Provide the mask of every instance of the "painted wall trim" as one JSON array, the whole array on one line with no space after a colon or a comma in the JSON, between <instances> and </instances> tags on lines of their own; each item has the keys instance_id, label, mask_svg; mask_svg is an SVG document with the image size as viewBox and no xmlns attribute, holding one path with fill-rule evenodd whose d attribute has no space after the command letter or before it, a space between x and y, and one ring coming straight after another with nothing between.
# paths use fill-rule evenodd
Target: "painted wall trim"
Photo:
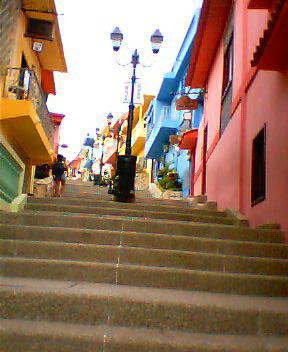
<instances>
[{"instance_id":1,"label":"painted wall trim","mask_svg":"<svg viewBox=\"0 0 288 352\"><path fill-rule=\"evenodd\" d=\"M7 203L3 200L0 200L0 210L12 211L11 209L11 205L16 199L16 203L12 207L17 208L17 204L18 202L17 198L21 199L22 194L22 190L24 179L25 169L25 165L11 146L8 142L8 141L0 131L0 142L4 147L17 164L18 164L22 171L20 172L18 184L18 197L15 198L12 202L12 203ZM21 201L19 204L22 203Z\"/></svg>"}]
</instances>

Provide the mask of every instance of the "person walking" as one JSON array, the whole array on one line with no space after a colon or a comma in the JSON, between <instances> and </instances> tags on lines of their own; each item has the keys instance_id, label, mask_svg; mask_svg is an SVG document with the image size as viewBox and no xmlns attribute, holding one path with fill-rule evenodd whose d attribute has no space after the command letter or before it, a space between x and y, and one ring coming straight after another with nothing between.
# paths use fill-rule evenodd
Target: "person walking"
<instances>
[{"instance_id":1,"label":"person walking","mask_svg":"<svg viewBox=\"0 0 288 352\"><path fill-rule=\"evenodd\" d=\"M59 197L64 194L66 183L66 176L65 172L68 170L66 165L64 161L65 161L65 159L62 154L57 154L57 158L52 167L52 174L54 182L54 195L55 197Z\"/></svg>"}]
</instances>

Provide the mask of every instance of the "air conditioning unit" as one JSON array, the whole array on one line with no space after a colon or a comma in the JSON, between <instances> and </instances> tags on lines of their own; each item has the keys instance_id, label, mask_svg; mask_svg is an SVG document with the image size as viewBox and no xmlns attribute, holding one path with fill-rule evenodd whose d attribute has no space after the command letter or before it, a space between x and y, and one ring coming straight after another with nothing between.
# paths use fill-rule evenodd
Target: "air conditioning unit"
<instances>
[{"instance_id":1,"label":"air conditioning unit","mask_svg":"<svg viewBox=\"0 0 288 352\"><path fill-rule=\"evenodd\" d=\"M51 41L53 40L53 36L54 22L32 18L27 18L27 24L26 28L25 37L29 37L34 38L47 40Z\"/></svg>"}]
</instances>

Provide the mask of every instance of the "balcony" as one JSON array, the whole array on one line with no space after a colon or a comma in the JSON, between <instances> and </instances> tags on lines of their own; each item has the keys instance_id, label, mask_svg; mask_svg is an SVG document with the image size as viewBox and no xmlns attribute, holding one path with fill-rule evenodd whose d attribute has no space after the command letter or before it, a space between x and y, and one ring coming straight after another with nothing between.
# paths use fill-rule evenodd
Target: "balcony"
<instances>
[{"instance_id":1,"label":"balcony","mask_svg":"<svg viewBox=\"0 0 288 352\"><path fill-rule=\"evenodd\" d=\"M112 165L115 164L115 159L117 144L117 140L113 138L111 140L105 141L105 145L103 157L103 163L112 164Z\"/></svg>"},{"instance_id":2,"label":"balcony","mask_svg":"<svg viewBox=\"0 0 288 352\"><path fill-rule=\"evenodd\" d=\"M139 120L133 129L132 136L132 154L134 155L138 155L139 152L144 149L146 135L146 131L144 126L144 122L143 120Z\"/></svg>"},{"instance_id":3,"label":"balcony","mask_svg":"<svg viewBox=\"0 0 288 352\"><path fill-rule=\"evenodd\" d=\"M42 90L34 71L26 68L7 68L6 73L4 91L1 99L2 107L2 113L0 117L1 126L16 142L24 151L30 159L32 164L41 164L47 162L51 162L53 154L54 144L54 137L56 130L46 105L46 97Z\"/></svg>"},{"instance_id":4,"label":"balcony","mask_svg":"<svg viewBox=\"0 0 288 352\"><path fill-rule=\"evenodd\" d=\"M145 158L152 159L158 159L163 153L163 145L168 144L169 140L169 136L176 133L179 123L178 119L171 119L171 110L170 106L165 106L161 105L155 107L155 113L156 117L155 122L148 124L147 129L147 135L145 145L145 150L144 154Z\"/></svg>"}]
</instances>

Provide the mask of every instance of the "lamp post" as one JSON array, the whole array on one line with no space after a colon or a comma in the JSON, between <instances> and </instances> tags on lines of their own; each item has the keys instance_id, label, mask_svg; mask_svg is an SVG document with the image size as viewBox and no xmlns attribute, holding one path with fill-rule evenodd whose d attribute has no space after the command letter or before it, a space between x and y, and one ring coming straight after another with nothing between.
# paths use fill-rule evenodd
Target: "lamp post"
<instances>
[{"instance_id":1,"label":"lamp post","mask_svg":"<svg viewBox=\"0 0 288 352\"><path fill-rule=\"evenodd\" d=\"M127 133L126 140L125 155L117 155L117 160L116 165L117 165L113 192L116 201L132 201L135 195L134 192L134 185L136 169L136 163L137 157L132 155L131 154L131 147L132 131L134 115L134 90L136 78L136 66L140 63L137 48L132 55L131 62L133 69L133 73L131 79L131 94L129 106L129 111L127 125ZM113 49L116 53L119 50L123 40L123 34L117 26L110 35L112 41ZM158 28L151 36L152 52L156 55L159 51L163 41L163 37Z\"/></svg>"},{"instance_id":2,"label":"lamp post","mask_svg":"<svg viewBox=\"0 0 288 352\"><path fill-rule=\"evenodd\" d=\"M117 140L116 151L116 162L117 164L117 160L119 153L119 149L120 137L121 129L121 125L119 124L116 129L116 136Z\"/></svg>"}]
</instances>

